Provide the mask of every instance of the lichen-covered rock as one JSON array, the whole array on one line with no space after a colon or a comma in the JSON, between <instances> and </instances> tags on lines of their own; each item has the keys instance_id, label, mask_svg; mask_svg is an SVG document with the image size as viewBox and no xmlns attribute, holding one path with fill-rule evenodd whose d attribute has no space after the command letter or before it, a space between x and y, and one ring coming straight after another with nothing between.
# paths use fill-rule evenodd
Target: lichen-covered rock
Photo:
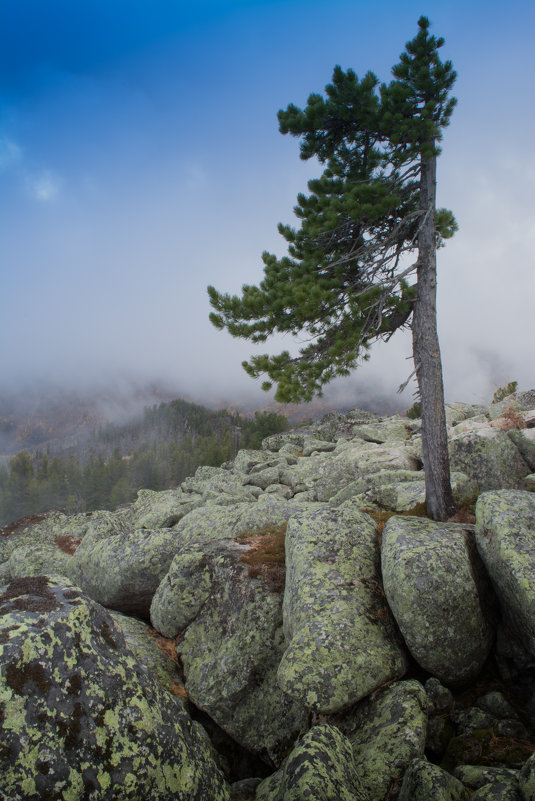
<instances>
[{"instance_id":1,"label":"lichen-covered rock","mask_svg":"<svg viewBox=\"0 0 535 801\"><path fill-rule=\"evenodd\" d=\"M501 401L491 404L488 409L488 413L491 420L495 420L503 415L504 411L510 408L516 409L520 411L535 409L535 390L518 391L507 396Z\"/></svg>"},{"instance_id":2,"label":"lichen-covered rock","mask_svg":"<svg viewBox=\"0 0 535 801\"><path fill-rule=\"evenodd\" d=\"M181 520L174 529L180 548L188 544L195 545L221 539L232 539L248 532L255 532L273 525L279 525L287 520L297 511L303 509L302 504L293 499L286 500L277 494L264 494L254 503L241 503L228 506L209 505L194 510Z\"/></svg>"},{"instance_id":3,"label":"lichen-covered rock","mask_svg":"<svg viewBox=\"0 0 535 801\"><path fill-rule=\"evenodd\" d=\"M406 668L405 654L396 638L396 633L381 591L379 577L379 547L377 527L370 517L356 509L349 500L340 507L304 511L289 520L286 539L286 586L284 598L284 616L287 647L278 669L278 681L284 691L312 709L327 713L340 711L359 700L385 682L402 676Z\"/></svg>"},{"instance_id":4,"label":"lichen-covered rock","mask_svg":"<svg viewBox=\"0 0 535 801\"><path fill-rule=\"evenodd\" d=\"M289 465L280 471L280 482L291 487L294 492L300 492L314 489L314 497L318 500L324 501L328 500L346 484L354 479L354 471L346 464L335 459L331 456L323 453L315 453L307 457L299 456L294 465Z\"/></svg>"},{"instance_id":5,"label":"lichen-covered rock","mask_svg":"<svg viewBox=\"0 0 535 801\"><path fill-rule=\"evenodd\" d=\"M395 416L391 418L361 425L356 428L354 432L355 436L369 442L380 444L391 442L399 443L408 439L410 431L407 425L407 421L399 416Z\"/></svg>"},{"instance_id":6,"label":"lichen-covered rock","mask_svg":"<svg viewBox=\"0 0 535 801\"><path fill-rule=\"evenodd\" d=\"M148 619L152 598L160 582L165 575L178 547L177 530L167 528L154 530L140 529L132 531L127 527L115 527L106 536L102 536L102 531L87 534L68 565L68 577L94 600L117 611Z\"/></svg>"},{"instance_id":7,"label":"lichen-covered rock","mask_svg":"<svg viewBox=\"0 0 535 801\"><path fill-rule=\"evenodd\" d=\"M197 469L195 476L186 478L181 485L181 490L187 495L194 497L195 507L208 504L225 505L247 502L254 502L262 490L257 487L250 487L244 486L246 477L238 472L232 472L226 469L207 466L202 466Z\"/></svg>"},{"instance_id":8,"label":"lichen-covered rock","mask_svg":"<svg viewBox=\"0 0 535 801\"><path fill-rule=\"evenodd\" d=\"M147 624L140 620L126 616L120 613L111 611L110 615L123 634L126 645L134 655L139 663L145 666L164 688L178 698L181 702L185 700L186 695L179 670L173 641L162 637Z\"/></svg>"},{"instance_id":9,"label":"lichen-covered rock","mask_svg":"<svg viewBox=\"0 0 535 801\"><path fill-rule=\"evenodd\" d=\"M417 505L425 503L425 480L423 476L420 481L412 479L408 481L404 480L394 483L388 483L382 482L374 494L373 500L382 507L394 511L409 511ZM477 491L475 482L464 474L459 472L451 474L451 485L455 500L459 503L464 503L472 501ZM413 476L417 477L421 473L415 472Z\"/></svg>"},{"instance_id":10,"label":"lichen-covered rock","mask_svg":"<svg viewBox=\"0 0 535 801\"><path fill-rule=\"evenodd\" d=\"M500 767L491 767L483 765L458 765L454 771L454 776L461 781L464 786L472 790L478 789L490 784L498 782L507 782L513 780L518 777L518 771Z\"/></svg>"},{"instance_id":11,"label":"lichen-covered rock","mask_svg":"<svg viewBox=\"0 0 535 801\"><path fill-rule=\"evenodd\" d=\"M490 595L475 545L473 530L460 524L437 523L417 517L393 517L386 523L382 540L382 566L384 590L390 607L407 645L413 656L422 667L445 683L454 686L466 684L478 675L491 649L494 633L487 599Z\"/></svg>"},{"instance_id":12,"label":"lichen-covered rock","mask_svg":"<svg viewBox=\"0 0 535 801\"><path fill-rule=\"evenodd\" d=\"M415 759L410 765L404 777L398 801L468 801L469 794L460 781L436 765L428 762L424 759Z\"/></svg>"},{"instance_id":13,"label":"lichen-covered rock","mask_svg":"<svg viewBox=\"0 0 535 801\"><path fill-rule=\"evenodd\" d=\"M509 488L516 488L520 486L524 477L532 471L506 432L487 426L476 431L453 436L449 442L450 467L452 471L463 472L475 481L480 492L494 489Z\"/></svg>"},{"instance_id":14,"label":"lichen-covered rock","mask_svg":"<svg viewBox=\"0 0 535 801\"><path fill-rule=\"evenodd\" d=\"M287 460L282 457L269 452L265 450L260 450L240 449L232 463L232 469L234 473L244 474L248 474L253 470L257 471L276 464L285 464Z\"/></svg>"},{"instance_id":15,"label":"lichen-covered rock","mask_svg":"<svg viewBox=\"0 0 535 801\"><path fill-rule=\"evenodd\" d=\"M487 407L480 405L475 405L457 402L445 403L446 422L448 426L454 426L461 422L471 418L484 416L487 412Z\"/></svg>"},{"instance_id":16,"label":"lichen-covered rock","mask_svg":"<svg viewBox=\"0 0 535 801\"><path fill-rule=\"evenodd\" d=\"M174 489L156 492L148 489L140 489L137 494L137 499L132 506L132 529L139 529L143 528L150 529L165 528L173 526L187 514L202 503L201 497L195 500L190 493L186 493L180 489Z\"/></svg>"},{"instance_id":17,"label":"lichen-covered rock","mask_svg":"<svg viewBox=\"0 0 535 801\"><path fill-rule=\"evenodd\" d=\"M0 591L0 767L2 799L40 801L45 798L102 801L229 801L228 789L210 755L209 744L175 699L166 693L126 647L123 636L107 612L67 582L43 577L16 579Z\"/></svg>"},{"instance_id":18,"label":"lichen-covered rock","mask_svg":"<svg viewBox=\"0 0 535 801\"><path fill-rule=\"evenodd\" d=\"M476 507L476 536L477 546L497 593L505 619L512 630L517 633L531 654L535 656L535 585L533 579L535 571L535 497L530 492L502 490L483 494L479 497Z\"/></svg>"},{"instance_id":19,"label":"lichen-covered rock","mask_svg":"<svg viewBox=\"0 0 535 801\"><path fill-rule=\"evenodd\" d=\"M38 542L30 543L20 546L13 550L9 559L4 565L5 573L5 579L9 580L23 576L47 575L66 576L68 572L68 565L72 556L62 548L58 547L55 542Z\"/></svg>"},{"instance_id":20,"label":"lichen-covered rock","mask_svg":"<svg viewBox=\"0 0 535 801\"><path fill-rule=\"evenodd\" d=\"M535 755L532 755L526 762L519 772L518 777L519 788L521 795L523 801L535 801Z\"/></svg>"},{"instance_id":21,"label":"lichen-covered rock","mask_svg":"<svg viewBox=\"0 0 535 801\"><path fill-rule=\"evenodd\" d=\"M377 444L358 439L354 439L336 455L335 459L341 462L353 471L354 477L359 478L370 473L376 473L383 470L420 470L421 463L411 450L402 443Z\"/></svg>"},{"instance_id":22,"label":"lichen-covered rock","mask_svg":"<svg viewBox=\"0 0 535 801\"><path fill-rule=\"evenodd\" d=\"M484 785L470 796L471 801L523 801L518 785L518 780L515 778L505 781L498 781Z\"/></svg>"},{"instance_id":23,"label":"lichen-covered rock","mask_svg":"<svg viewBox=\"0 0 535 801\"><path fill-rule=\"evenodd\" d=\"M507 432L509 437L520 453L523 458L529 466L531 471L535 470L535 429L525 429L521 430L510 430Z\"/></svg>"},{"instance_id":24,"label":"lichen-covered rock","mask_svg":"<svg viewBox=\"0 0 535 801\"><path fill-rule=\"evenodd\" d=\"M282 526L246 532L246 536L184 547L175 557L153 600L151 616L154 627L169 637L179 636L176 647L184 669L188 696L237 742L273 765L279 765L289 746L306 727L307 710L282 692L276 683L276 672L284 647L282 624L282 585L284 578L284 522Z\"/></svg>"},{"instance_id":25,"label":"lichen-covered rock","mask_svg":"<svg viewBox=\"0 0 535 801\"><path fill-rule=\"evenodd\" d=\"M312 424L308 429L313 435L320 439L336 442L342 439L350 439L355 436L357 430L360 425L378 420L378 414L356 408L344 414L334 411L327 414L318 422Z\"/></svg>"},{"instance_id":26,"label":"lichen-covered rock","mask_svg":"<svg viewBox=\"0 0 535 801\"><path fill-rule=\"evenodd\" d=\"M277 773L264 780L257 789L254 801L304 801L308 799L316 801L369 801L361 785L355 766L351 745L339 730L331 726L323 724L311 728L294 748Z\"/></svg>"},{"instance_id":27,"label":"lichen-covered rock","mask_svg":"<svg viewBox=\"0 0 535 801\"><path fill-rule=\"evenodd\" d=\"M416 680L396 682L386 688L377 691L357 705L353 711L337 724L352 743L356 768L370 801L379 801L388 796L388 792L399 783L411 761L415 758L423 756L426 738L427 714L427 701L424 689Z\"/></svg>"},{"instance_id":28,"label":"lichen-covered rock","mask_svg":"<svg viewBox=\"0 0 535 801\"><path fill-rule=\"evenodd\" d=\"M0 563L8 560L15 549L28 546L47 545L54 544L59 547L64 547L72 550L76 548L90 528L98 521L105 518L110 513L96 512L89 514L78 514L70 515L55 511L38 516L31 522L23 521L20 526L7 535L0 534Z\"/></svg>"}]
</instances>

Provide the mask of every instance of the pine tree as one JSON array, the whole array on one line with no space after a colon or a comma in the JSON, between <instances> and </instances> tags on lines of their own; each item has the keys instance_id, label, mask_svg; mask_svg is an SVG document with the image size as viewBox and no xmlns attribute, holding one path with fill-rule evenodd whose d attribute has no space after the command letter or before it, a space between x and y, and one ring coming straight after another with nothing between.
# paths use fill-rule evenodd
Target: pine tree
<instances>
[{"instance_id":1,"label":"pine tree","mask_svg":"<svg viewBox=\"0 0 535 801\"><path fill-rule=\"evenodd\" d=\"M299 194L295 212L301 223L298 229L281 224L278 229L288 243L288 256L281 259L264 252L264 278L259 286L244 285L241 297L219 293L214 287L208 287L214 326L258 344L276 332L297 334L308 343L296 354L258 355L242 365L253 378L266 373L265 390L277 385L275 399L286 402L312 399L330 379L350 373L368 354L372 342L390 338L394 332L410 324L413 331L413 353L422 407L423 449L428 513L435 519L446 519L455 509L450 483L440 353L436 328L436 250L457 228L452 212L435 209L436 159L442 128L448 124L456 100L447 96L456 76L450 62L441 62L438 53L444 41L429 35L429 20L421 17L417 36L408 42L390 84L381 86L371 71L361 81L353 71L336 67L325 97L312 93L304 111L292 104L278 114L281 131L301 138L301 159L316 158L324 167L321 177L308 182L309 195ZM417 250L416 263L408 257Z\"/></svg>"}]
</instances>

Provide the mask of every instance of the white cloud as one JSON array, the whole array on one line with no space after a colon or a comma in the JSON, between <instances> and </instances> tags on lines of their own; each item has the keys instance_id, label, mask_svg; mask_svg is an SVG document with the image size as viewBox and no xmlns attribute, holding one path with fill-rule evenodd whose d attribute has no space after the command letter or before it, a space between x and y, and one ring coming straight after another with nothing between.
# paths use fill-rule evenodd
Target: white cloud
<instances>
[{"instance_id":1,"label":"white cloud","mask_svg":"<svg viewBox=\"0 0 535 801\"><path fill-rule=\"evenodd\" d=\"M61 185L61 180L55 173L49 170L44 170L36 174L26 176L26 187L32 197L36 200L42 202L47 202L56 198L59 193Z\"/></svg>"},{"instance_id":2,"label":"white cloud","mask_svg":"<svg viewBox=\"0 0 535 801\"><path fill-rule=\"evenodd\" d=\"M22 148L14 142L6 137L2 137L0 140L0 171L4 171L19 163L22 157Z\"/></svg>"}]
</instances>

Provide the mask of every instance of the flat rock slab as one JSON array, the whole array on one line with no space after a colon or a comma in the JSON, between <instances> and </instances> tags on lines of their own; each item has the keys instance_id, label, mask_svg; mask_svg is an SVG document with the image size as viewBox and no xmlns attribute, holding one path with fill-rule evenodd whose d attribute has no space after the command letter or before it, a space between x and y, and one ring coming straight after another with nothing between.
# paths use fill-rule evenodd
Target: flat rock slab
<instances>
[{"instance_id":1,"label":"flat rock slab","mask_svg":"<svg viewBox=\"0 0 535 801\"><path fill-rule=\"evenodd\" d=\"M535 496L530 492L506 490L485 493L479 497L476 507L476 538L477 546L497 593L504 616L509 626L520 638L524 646L531 654L535 654Z\"/></svg>"},{"instance_id":2,"label":"flat rock slab","mask_svg":"<svg viewBox=\"0 0 535 801\"><path fill-rule=\"evenodd\" d=\"M391 517L384 528L382 541L382 566L384 590L389 604L407 646L418 664L442 682L454 686L466 684L477 676L489 654L494 636L489 605L485 602L489 589L475 545L473 530L460 524L437 523L423 518L411 517Z\"/></svg>"},{"instance_id":3,"label":"flat rock slab","mask_svg":"<svg viewBox=\"0 0 535 801\"><path fill-rule=\"evenodd\" d=\"M45 798L102 801L178 801L228 801L230 792L212 758L210 746L200 727L187 716L180 704L166 692L126 647L124 637L104 608L89 599L70 583L41 576L15 580L0 590L0 777L2 798L40 801Z\"/></svg>"},{"instance_id":4,"label":"flat rock slab","mask_svg":"<svg viewBox=\"0 0 535 801\"><path fill-rule=\"evenodd\" d=\"M257 789L254 801L303 801L307 799L315 801L369 801L363 789L355 767L351 745L339 730L331 726L323 724L313 727L294 748L277 773L264 780Z\"/></svg>"},{"instance_id":5,"label":"flat rock slab","mask_svg":"<svg viewBox=\"0 0 535 801\"><path fill-rule=\"evenodd\" d=\"M358 510L350 500L339 507L304 511L289 520L286 538L286 586L283 606L287 647L278 669L278 681L282 689L311 709L327 713L336 712L348 707L387 681L401 677L406 670L406 656L399 642L381 590L379 576L379 544L377 527L370 517Z\"/></svg>"}]
</instances>

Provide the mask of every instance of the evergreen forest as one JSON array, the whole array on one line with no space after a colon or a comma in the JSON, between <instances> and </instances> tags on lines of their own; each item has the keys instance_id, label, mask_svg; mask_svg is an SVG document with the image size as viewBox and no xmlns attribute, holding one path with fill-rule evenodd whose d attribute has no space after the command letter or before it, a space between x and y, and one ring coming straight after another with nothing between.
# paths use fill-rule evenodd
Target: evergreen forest
<instances>
[{"instance_id":1,"label":"evergreen forest","mask_svg":"<svg viewBox=\"0 0 535 801\"><path fill-rule=\"evenodd\" d=\"M23 451L12 457L6 466L0 466L0 525L6 525L21 518L58 508L70 512L84 512L99 509L112 509L135 500L139 488L159 490L175 487L202 465L218 466L235 456L240 448L258 448L265 437L286 429L288 424L284 416L271 412L256 412L252 419L226 410L215 411L178 399L146 408L141 418L122 425L109 424L94 430L86 442L73 453L54 455L45 450Z\"/></svg>"}]
</instances>

